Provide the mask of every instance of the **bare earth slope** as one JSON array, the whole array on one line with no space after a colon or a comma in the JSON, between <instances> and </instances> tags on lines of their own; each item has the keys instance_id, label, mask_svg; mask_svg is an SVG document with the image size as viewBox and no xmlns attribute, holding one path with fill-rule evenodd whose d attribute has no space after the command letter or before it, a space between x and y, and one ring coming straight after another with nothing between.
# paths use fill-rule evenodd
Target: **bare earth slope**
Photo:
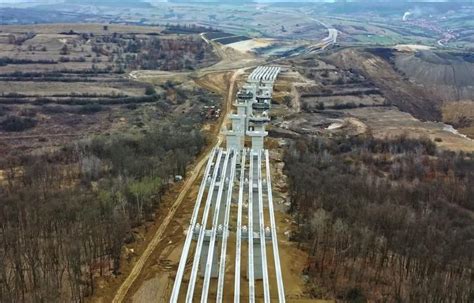
<instances>
[{"instance_id":1,"label":"bare earth slope","mask_svg":"<svg viewBox=\"0 0 474 303\"><path fill-rule=\"evenodd\" d=\"M394 69L392 65L381 57L363 50L364 49L349 48L351 49L344 49L328 56L329 61L340 68L356 70L372 81L381 91L388 102L398 107L400 110L405 111L422 120L432 120L437 121L441 120L441 114L439 109L441 105L441 100L428 91L405 80L403 76Z\"/></svg>"},{"instance_id":2,"label":"bare earth slope","mask_svg":"<svg viewBox=\"0 0 474 303\"><path fill-rule=\"evenodd\" d=\"M394 61L396 68L405 74L411 80L424 86L426 90L434 91L438 97L444 101L451 101L474 98L474 56L459 54L442 53L430 51L423 51L409 54L403 53L395 56Z\"/></svg>"}]
</instances>

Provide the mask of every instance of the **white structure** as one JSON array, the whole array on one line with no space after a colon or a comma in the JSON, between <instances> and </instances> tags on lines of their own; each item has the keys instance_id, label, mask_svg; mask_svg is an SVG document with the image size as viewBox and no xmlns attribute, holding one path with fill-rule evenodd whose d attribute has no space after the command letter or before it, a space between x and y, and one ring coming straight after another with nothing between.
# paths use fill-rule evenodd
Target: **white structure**
<instances>
[{"instance_id":1,"label":"white structure","mask_svg":"<svg viewBox=\"0 0 474 303\"><path fill-rule=\"evenodd\" d=\"M275 219L273 206L269 154L264 148L265 126L269 121L268 112L270 108L272 87L280 68L276 67L258 67L249 77L249 81L238 93L234 104L238 112L229 114L230 129L224 129L227 142L227 149L216 148L211 152L197 197L196 203L188 230L176 276L170 302L175 303L184 298L186 303L215 301L219 303L232 301L256 302L256 294L263 293L263 302L268 303L272 301L285 302L285 296L279 254ZM247 252L247 282L242 277L242 254ZM231 224L231 203L237 204L237 215L236 222ZM225 281L233 279L234 290L224 289ZM227 251L228 240L235 240L235 251ZM251 149L245 148L245 136L251 137ZM244 299L241 283L248 283L248 290ZM268 267L267 255L272 255L274 266ZM272 299L270 289L277 289L277 293ZM194 255L188 264L188 258L191 253L194 246ZM247 212L247 222L244 222L244 212ZM276 277L276 283L270 280L270 276ZM217 283L211 283L211 278L217 278ZM248 249L242 247L246 241ZM231 231L230 226L236 226ZM263 79L268 82L262 84ZM232 259L227 260L230 254ZM265 222L266 217L270 222Z\"/></svg>"},{"instance_id":2,"label":"white structure","mask_svg":"<svg viewBox=\"0 0 474 303\"><path fill-rule=\"evenodd\" d=\"M251 145L253 150L260 150L264 149L264 137L268 135L268 132L265 131L265 125L271 120L267 117L266 112L261 115L257 116L253 115L249 117L249 125L248 129L246 133L251 139L252 145Z\"/></svg>"},{"instance_id":3,"label":"white structure","mask_svg":"<svg viewBox=\"0 0 474 303\"><path fill-rule=\"evenodd\" d=\"M223 129L226 136L227 148L230 149L241 150L245 145L245 136L251 137L252 149L261 151L264 147L264 137L268 134L265 130L265 126L270 120L268 117L268 112L271 108L271 101L273 84L281 69L275 66L259 66L250 74L247 82L237 94L236 102L234 104L237 108L237 113L231 113L229 117L232 123L231 129Z\"/></svg>"}]
</instances>

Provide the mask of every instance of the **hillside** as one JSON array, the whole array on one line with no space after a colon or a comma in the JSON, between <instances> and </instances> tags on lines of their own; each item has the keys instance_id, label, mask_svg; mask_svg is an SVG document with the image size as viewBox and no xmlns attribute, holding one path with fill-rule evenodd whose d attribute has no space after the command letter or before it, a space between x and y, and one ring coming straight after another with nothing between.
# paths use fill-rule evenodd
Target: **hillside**
<instances>
[{"instance_id":1,"label":"hillside","mask_svg":"<svg viewBox=\"0 0 474 303\"><path fill-rule=\"evenodd\" d=\"M336 52L326 57L327 61L343 69L357 71L369 79L380 91L386 100L386 104L391 104L421 120L428 121L441 121L452 125L462 133L468 136L473 137L474 117L473 113L474 103L474 57L467 53L441 52L428 50L416 51L399 51L389 48L348 48ZM455 104L463 100L462 105Z\"/></svg>"},{"instance_id":2,"label":"hillside","mask_svg":"<svg viewBox=\"0 0 474 303\"><path fill-rule=\"evenodd\" d=\"M333 53L325 59L340 68L350 70L355 70L361 73L378 87L386 99L388 103L395 105L401 110L409 113L419 119L424 120L441 121L441 111L440 113L441 100L429 91L410 82L400 73L395 70L394 66L390 63L386 52L379 53L373 50L369 51L363 49L353 48L349 48Z\"/></svg>"},{"instance_id":3,"label":"hillside","mask_svg":"<svg viewBox=\"0 0 474 303\"><path fill-rule=\"evenodd\" d=\"M458 53L446 53L430 51L422 51L414 53L399 53L394 57L394 61L396 68L413 81L424 86L427 90L434 91L439 98L444 101L450 101L474 98L474 56L470 54Z\"/></svg>"}]
</instances>

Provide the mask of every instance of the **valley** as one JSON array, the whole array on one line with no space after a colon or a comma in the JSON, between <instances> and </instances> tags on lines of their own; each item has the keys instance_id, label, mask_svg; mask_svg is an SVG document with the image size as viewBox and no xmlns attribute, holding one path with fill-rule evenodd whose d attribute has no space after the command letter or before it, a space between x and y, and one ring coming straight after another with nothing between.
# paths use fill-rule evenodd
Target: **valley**
<instances>
[{"instance_id":1,"label":"valley","mask_svg":"<svg viewBox=\"0 0 474 303\"><path fill-rule=\"evenodd\" d=\"M118 4L105 0L95 2L66 0L55 3L0 5L0 236L0 302L169 302L200 183L212 148L227 147L223 129L229 125L235 97L256 66L277 66L282 70L274 83L265 148L269 155L280 258L286 302L470 301L472 297L474 150L474 58L470 19L474 14L472 5L429 3L415 7L410 3L377 4L357 3L201 3L124 1ZM237 202L230 205L231 222L236 220ZM192 262L187 262L183 283L188 283ZM236 237L236 225L229 225L229 237ZM270 289L271 300L278 301L277 289ZM264 301L264 293L258 289L255 300ZM231 241L227 250L234 252L236 247ZM226 288L233 288L233 280L226 281ZM249 296L246 284L241 295ZM223 301L232 300L232 292Z\"/></svg>"}]
</instances>

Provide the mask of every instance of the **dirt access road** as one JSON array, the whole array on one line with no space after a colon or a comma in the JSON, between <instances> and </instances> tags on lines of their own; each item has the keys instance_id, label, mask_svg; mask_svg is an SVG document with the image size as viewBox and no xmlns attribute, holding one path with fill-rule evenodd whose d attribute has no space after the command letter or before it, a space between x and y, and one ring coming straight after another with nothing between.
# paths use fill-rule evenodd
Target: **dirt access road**
<instances>
[{"instance_id":1,"label":"dirt access road","mask_svg":"<svg viewBox=\"0 0 474 303\"><path fill-rule=\"evenodd\" d=\"M166 73L158 71L142 71L132 72L131 77L137 80L142 80L146 81L155 77L165 78L192 79L201 86L221 94L224 98L225 105L223 106L222 117L217 126L213 127L214 142L205 150L190 171L176 198L171 204L166 215L161 222L136 262L132 266L128 273L124 272L127 277L123 281L114 296L112 302L135 302L166 301L173 279L174 263L178 262L184 236L194 204L196 187L200 185L198 181L211 149L222 144L224 137L219 130L227 123L227 115L231 110L239 78L247 70L261 64L277 62L278 60L267 62L262 58L257 58L253 55L241 53L233 49L211 42L221 60L214 65L194 72ZM285 282L294 286L290 287L293 291L288 293L294 302L305 297L302 287L304 283L301 278L304 257L297 258L303 263L294 262L294 256L302 253L286 241L282 241L283 248L281 252L284 263L289 264L298 263L298 266L284 266L288 270L284 273L295 283ZM282 226L279 238L284 239L283 231L289 228L290 219L280 214L278 224ZM103 297L97 301L103 302Z\"/></svg>"},{"instance_id":2,"label":"dirt access road","mask_svg":"<svg viewBox=\"0 0 474 303\"><path fill-rule=\"evenodd\" d=\"M159 243L163 240L163 236L170 223L173 219L177 211L188 194L201 173L204 165L206 163L209 156L209 152L212 148L220 146L225 138L220 134L220 130L225 123L227 123L227 113L230 111L238 77L243 74L246 68L240 68L233 72L228 85L228 93L225 97L225 103L224 110L222 113L223 117L218 127L216 128L217 132L215 142L208 148L189 173L188 177L183 185L180 193L168 211L168 213L155 233L152 239L118 290L112 302L117 303L122 302L126 299L130 289L141 273L145 265L155 249L157 248ZM221 60L221 66L224 66Z\"/></svg>"},{"instance_id":3,"label":"dirt access road","mask_svg":"<svg viewBox=\"0 0 474 303\"><path fill-rule=\"evenodd\" d=\"M180 206L182 202L189 192L191 187L199 176L204 165L207 161L209 154L206 150L205 156L201 158L192 170L188 178L185 182L179 195L169 210L167 215L157 230L155 234L143 253L138 260L127 277L118 290L112 302L123 302L127 295L129 290L142 271L146 262L147 262L152 253L161 241L165 231L175 215L176 211ZM213 146L219 146L222 141L222 137L219 136L215 145Z\"/></svg>"}]
</instances>

